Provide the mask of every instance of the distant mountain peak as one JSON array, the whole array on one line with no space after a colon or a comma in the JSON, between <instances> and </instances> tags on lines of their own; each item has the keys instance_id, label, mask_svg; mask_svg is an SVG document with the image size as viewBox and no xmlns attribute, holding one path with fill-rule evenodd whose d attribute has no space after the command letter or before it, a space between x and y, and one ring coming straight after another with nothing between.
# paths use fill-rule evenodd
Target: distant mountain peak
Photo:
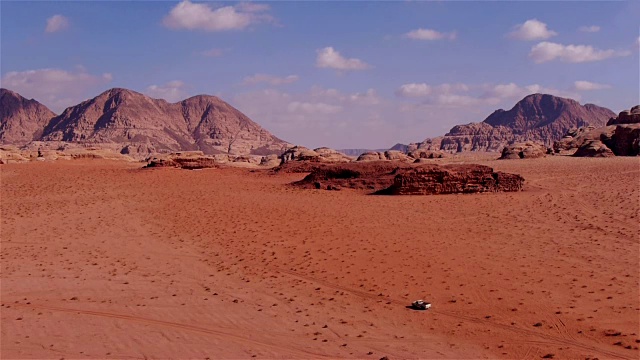
<instances>
[{"instance_id":1,"label":"distant mountain peak","mask_svg":"<svg viewBox=\"0 0 640 360\"><path fill-rule=\"evenodd\" d=\"M239 111L216 96L199 95L174 103L152 98L135 91L123 88L111 88L79 104L68 108L58 116L36 101L25 99L15 92L5 89L0 89L2 103L0 109L0 142L22 144L34 140L76 142L94 145L107 144L111 147L121 145L122 151L134 149L142 156L149 153L191 150L200 150L208 154L222 153L263 155L282 152L289 144L277 138Z\"/></svg>"},{"instance_id":2,"label":"distant mountain peak","mask_svg":"<svg viewBox=\"0 0 640 360\"><path fill-rule=\"evenodd\" d=\"M508 144L514 142L535 141L543 143L547 146L551 146L553 142L560 139L566 131L571 128L590 125L598 127L603 126L610 118L616 116L611 110L592 104L581 105L575 100L547 94L535 93L526 96L518 102L509 110L498 109L491 113L483 122L454 126L445 136L426 140L417 146L426 147L455 152L466 151L498 151Z\"/></svg>"},{"instance_id":3,"label":"distant mountain peak","mask_svg":"<svg viewBox=\"0 0 640 360\"><path fill-rule=\"evenodd\" d=\"M40 137L46 124L56 115L52 111L42 104L35 100L31 99L27 99L15 92L4 88L0 88L0 143L20 145L25 144Z\"/></svg>"}]
</instances>

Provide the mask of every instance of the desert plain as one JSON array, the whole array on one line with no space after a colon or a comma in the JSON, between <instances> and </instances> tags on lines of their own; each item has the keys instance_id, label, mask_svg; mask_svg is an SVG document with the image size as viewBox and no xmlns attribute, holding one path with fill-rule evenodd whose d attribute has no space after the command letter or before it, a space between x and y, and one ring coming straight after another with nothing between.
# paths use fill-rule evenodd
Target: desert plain
<instances>
[{"instance_id":1,"label":"desert plain","mask_svg":"<svg viewBox=\"0 0 640 360\"><path fill-rule=\"evenodd\" d=\"M99 160L77 160L1 165L1 358L85 358L100 359L159 358L343 358L376 359L384 358L633 359L639 358L639 237L640 163L636 157L580 158L556 156L536 159L499 161L478 157L474 162L525 177L525 191L510 193L420 196L375 196L353 190L332 191L299 189L287 185L305 176L237 168L206 169L195 171L168 168L145 169L138 163ZM420 312L406 308L416 298L430 301L433 308Z\"/></svg>"}]
</instances>

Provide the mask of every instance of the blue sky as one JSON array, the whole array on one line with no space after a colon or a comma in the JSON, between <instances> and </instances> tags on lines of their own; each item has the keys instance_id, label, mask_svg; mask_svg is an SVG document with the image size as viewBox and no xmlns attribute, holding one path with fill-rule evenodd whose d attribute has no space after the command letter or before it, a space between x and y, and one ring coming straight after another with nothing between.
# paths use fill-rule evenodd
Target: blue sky
<instances>
[{"instance_id":1,"label":"blue sky","mask_svg":"<svg viewBox=\"0 0 640 360\"><path fill-rule=\"evenodd\" d=\"M0 1L0 65L2 86L36 99L58 112L111 87L124 87L174 102L200 93L220 96L276 135L292 143L312 146L385 148L397 142L408 143L444 133L455 124L481 121L496 108L509 108L528 93L545 92L608 107L617 112L639 103L639 37L640 1L595 2L444 2L268 2L88 1L60 2Z\"/></svg>"}]
</instances>

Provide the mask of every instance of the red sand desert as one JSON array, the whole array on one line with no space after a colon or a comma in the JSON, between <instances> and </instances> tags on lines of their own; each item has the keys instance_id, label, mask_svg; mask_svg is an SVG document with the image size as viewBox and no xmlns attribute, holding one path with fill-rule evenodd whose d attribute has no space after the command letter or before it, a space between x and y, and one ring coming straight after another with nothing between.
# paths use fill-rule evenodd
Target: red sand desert
<instances>
[{"instance_id":1,"label":"red sand desert","mask_svg":"<svg viewBox=\"0 0 640 360\"><path fill-rule=\"evenodd\" d=\"M524 192L471 195L413 196L369 196L354 190L332 191L295 189L286 185L305 174L275 174L234 168L193 171L174 169L143 169L136 163L84 160L5 165L1 166L2 265L1 358L357 358L361 359L400 358L637 359L639 355L639 229L640 165L637 158L602 159L550 157L532 160L479 161L498 170L521 174L526 180ZM417 298L432 302L432 309L419 313L405 307Z\"/></svg>"}]
</instances>

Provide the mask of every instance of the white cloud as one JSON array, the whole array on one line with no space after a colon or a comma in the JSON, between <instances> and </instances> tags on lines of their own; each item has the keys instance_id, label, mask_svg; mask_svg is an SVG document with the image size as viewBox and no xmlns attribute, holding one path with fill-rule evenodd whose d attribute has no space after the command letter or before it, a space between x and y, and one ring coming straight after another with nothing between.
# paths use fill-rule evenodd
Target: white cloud
<instances>
[{"instance_id":1,"label":"white cloud","mask_svg":"<svg viewBox=\"0 0 640 360\"><path fill-rule=\"evenodd\" d=\"M47 24L45 30L46 33L52 33L56 32L61 31L69 27L69 19L61 15L55 15L47 19Z\"/></svg>"},{"instance_id":2,"label":"white cloud","mask_svg":"<svg viewBox=\"0 0 640 360\"><path fill-rule=\"evenodd\" d=\"M456 32L447 33L441 32L431 29L426 29L421 28L414 30L404 34L404 37L416 40L430 40L428 41L446 39L451 40L455 40L457 36Z\"/></svg>"},{"instance_id":3,"label":"white cloud","mask_svg":"<svg viewBox=\"0 0 640 360\"><path fill-rule=\"evenodd\" d=\"M219 57L223 55L225 51L225 50L217 48L213 48L213 49L202 51L201 54L202 55L206 57Z\"/></svg>"},{"instance_id":4,"label":"white cloud","mask_svg":"<svg viewBox=\"0 0 640 360\"><path fill-rule=\"evenodd\" d=\"M518 100L532 93L543 93L566 97L579 98L579 95L573 92L544 87L540 85L536 84L521 86L514 83L502 84L485 84L479 85L458 83L454 84L445 83L436 85L431 85L424 83L411 83L400 86L396 91L396 96L408 99L415 99L423 103L431 106L454 107L460 107L482 105L496 105L504 102Z\"/></svg>"},{"instance_id":5,"label":"white cloud","mask_svg":"<svg viewBox=\"0 0 640 360\"><path fill-rule=\"evenodd\" d=\"M44 69L30 70L19 72L8 72L2 77L0 86L13 90L28 98L33 98L41 102L52 109L53 111L60 112L66 107L74 105L90 96L95 96L91 91L112 81L113 77L110 73L105 73L101 75L95 75L88 73L83 67L79 67L74 71L69 71L58 69Z\"/></svg>"},{"instance_id":6,"label":"white cloud","mask_svg":"<svg viewBox=\"0 0 640 360\"><path fill-rule=\"evenodd\" d=\"M530 19L521 24L515 26L513 31L508 34L507 36L513 39L531 41L529 40L534 40L547 39L557 35L557 33L547 28L547 24L541 22L536 19Z\"/></svg>"},{"instance_id":7,"label":"white cloud","mask_svg":"<svg viewBox=\"0 0 640 360\"><path fill-rule=\"evenodd\" d=\"M611 86L606 84L595 83L587 81L575 81L574 84L574 89L580 91L587 91L596 90L607 89L611 88Z\"/></svg>"},{"instance_id":8,"label":"white cloud","mask_svg":"<svg viewBox=\"0 0 640 360\"><path fill-rule=\"evenodd\" d=\"M570 91L566 91L547 87L537 84L535 84L520 86L514 83L509 83L507 84L485 85L481 86L483 93L481 96L485 101L487 103L498 103L504 100L518 100L528 95L536 93L550 94L556 96L572 98L576 100L580 98L579 94Z\"/></svg>"},{"instance_id":9,"label":"white cloud","mask_svg":"<svg viewBox=\"0 0 640 360\"><path fill-rule=\"evenodd\" d=\"M430 94L432 90L430 86L425 83L410 83L401 85L399 89L396 90L396 95L400 97L404 97L408 98L415 97L421 97L426 96Z\"/></svg>"},{"instance_id":10,"label":"white cloud","mask_svg":"<svg viewBox=\"0 0 640 360\"><path fill-rule=\"evenodd\" d=\"M145 93L153 98L157 98L164 99L170 102L177 102L183 100L188 96L185 90L185 85L182 81L176 80L162 85L151 85L146 89Z\"/></svg>"},{"instance_id":11,"label":"white cloud","mask_svg":"<svg viewBox=\"0 0 640 360\"><path fill-rule=\"evenodd\" d=\"M348 95L347 101L353 104L366 105L376 105L382 103L380 98L375 90L370 88L366 92L362 93L356 93Z\"/></svg>"},{"instance_id":12,"label":"white cloud","mask_svg":"<svg viewBox=\"0 0 640 360\"><path fill-rule=\"evenodd\" d=\"M469 86L465 84L451 84L445 83L433 86L423 83L410 83L401 85L396 91L395 94L400 97L409 98L419 98L431 95L435 97L439 95L448 95L457 92L466 92L470 90Z\"/></svg>"},{"instance_id":13,"label":"white cloud","mask_svg":"<svg viewBox=\"0 0 640 360\"><path fill-rule=\"evenodd\" d=\"M332 47L325 47L325 48L317 50L316 66L320 68L329 68L346 71L353 70L363 70L371 68L371 66L360 59L354 58L345 58L337 51Z\"/></svg>"},{"instance_id":14,"label":"white cloud","mask_svg":"<svg viewBox=\"0 0 640 360\"><path fill-rule=\"evenodd\" d=\"M287 108L288 112L293 113L302 113L313 114L317 113L322 114L334 114L338 113L342 111L342 106L332 105L320 102L313 103L307 102L301 102L295 101L288 104Z\"/></svg>"},{"instance_id":15,"label":"white cloud","mask_svg":"<svg viewBox=\"0 0 640 360\"><path fill-rule=\"evenodd\" d=\"M601 26L592 25L590 26L583 26L579 28L579 31L584 32L592 33L599 32L601 28L599 27Z\"/></svg>"},{"instance_id":16,"label":"white cloud","mask_svg":"<svg viewBox=\"0 0 640 360\"><path fill-rule=\"evenodd\" d=\"M472 106L477 105L481 103L481 100L472 96L456 94L439 94L432 97L427 98L424 104L430 104L444 106L451 106L455 107Z\"/></svg>"},{"instance_id":17,"label":"white cloud","mask_svg":"<svg viewBox=\"0 0 640 360\"><path fill-rule=\"evenodd\" d=\"M188 0L184 0L176 5L163 20L163 24L167 27L173 29L201 30L214 32L215 31L243 30L252 24L273 21L273 18L269 15L260 13L268 10L270 6L250 3L242 3L236 6L226 6L213 9L210 5L202 3L193 3Z\"/></svg>"},{"instance_id":18,"label":"white cloud","mask_svg":"<svg viewBox=\"0 0 640 360\"><path fill-rule=\"evenodd\" d=\"M597 49L591 46L585 45L566 45L549 42L542 42L532 47L529 56L537 63L542 63L555 60L571 63L575 63L599 61L618 56L626 56L630 54L628 51L617 51L612 49L604 50Z\"/></svg>"},{"instance_id":19,"label":"white cloud","mask_svg":"<svg viewBox=\"0 0 640 360\"><path fill-rule=\"evenodd\" d=\"M280 77L272 75L266 74L256 74L252 76L245 77L242 84L248 85L252 85L260 83L266 83L275 86L294 83L299 80L299 76L295 75L291 75L284 77Z\"/></svg>"}]
</instances>

